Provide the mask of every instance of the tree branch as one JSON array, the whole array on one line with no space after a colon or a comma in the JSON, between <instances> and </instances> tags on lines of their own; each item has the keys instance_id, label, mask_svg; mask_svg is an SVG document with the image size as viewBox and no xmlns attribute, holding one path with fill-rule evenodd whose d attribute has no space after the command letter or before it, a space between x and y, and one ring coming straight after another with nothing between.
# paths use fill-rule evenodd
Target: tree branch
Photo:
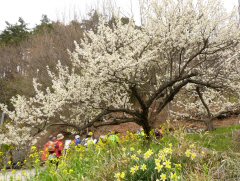
<instances>
[{"instance_id":1,"label":"tree branch","mask_svg":"<svg viewBox=\"0 0 240 181\"><path fill-rule=\"evenodd\" d=\"M130 88L134 96L138 101L142 109L142 110L146 110L147 108L147 107L144 101L139 94L137 90L136 85L135 85L131 87Z\"/></svg>"},{"instance_id":2,"label":"tree branch","mask_svg":"<svg viewBox=\"0 0 240 181\"><path fill-rule=\"evenodd\" d=\"M146 106L149 107L150 107L154 100L167 88L174 85L174 84L183 80L188 79L197 75L197 73L191 73L191 74L176 78L174 80L166 82L158 88L158 89L155 93L155 94L151 96L149 100L147 101Z\"/></svg>"},{"instance_id":3,"label":"tree branch","mask_svg":"<svg viewBox=\"0 0 240 181\"><path fill-rule=\"evenodd\" d=\"M209 120L210 118L211 120L212 114L210 112L210 110L207 105L203 97L201 91L200 93L200 89L198 85L196 88L196 91L201 101L207 112Z\"/></svg>"},{"instance_id":4,"label":"tree branch","mask_svg":"<svg viewBox=\"0 0 240 181\"><path fill-rule=\"evenodd\" d=\"M95 127L95 128L103 126L115 125L119 125L125 123L134 122L138 122L138 119L132 118L127 118L125 119L114 119L113 121L109 122L105 122L97 124L92 125Z\"/></svg>"}]
</instances>

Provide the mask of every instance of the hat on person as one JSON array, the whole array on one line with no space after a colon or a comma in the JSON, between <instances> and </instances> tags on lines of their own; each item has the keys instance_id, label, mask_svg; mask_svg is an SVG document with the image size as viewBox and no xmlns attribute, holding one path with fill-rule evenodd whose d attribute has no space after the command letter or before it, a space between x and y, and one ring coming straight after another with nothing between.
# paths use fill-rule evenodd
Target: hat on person
<instances>
[{"instance_id":1,"label":"hat on person","mask_svg":"<svg viewBox=\"0 0 240 181\"><path fill-rule=\"evenodd\" d=\"M61 133L57 135L57 140L62 140L64 138L63 133L62 135Z\"/></svg>"},{"instance_id":2,"label":"hat on person","mask_svg":"<svg viewBox=\"0 0 240 181\"><path fill-rule=\"evenodd\" d=\"M81 136L77 135L76 134L75 139L79 139L80 137Z\"/></svg>"},{"instance_id":3,"label":"hat on person","mask_svg":"<svg viewBox=\"0 0 240 181\"><path fill-rule=\"evenodd\" d=\"M50 135L49 138L49 140L52 140L53 139L53 135Z\"/></svg>"}]
</instances>

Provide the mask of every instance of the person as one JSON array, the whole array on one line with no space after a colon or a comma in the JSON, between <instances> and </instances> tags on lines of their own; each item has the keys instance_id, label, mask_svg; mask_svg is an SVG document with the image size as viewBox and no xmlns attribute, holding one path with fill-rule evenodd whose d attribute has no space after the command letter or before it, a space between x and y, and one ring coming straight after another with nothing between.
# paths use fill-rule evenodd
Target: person
<instances>
[{"instance_id":1,"label":"person","mask_svg":"<svg viewBox=\"0 0 240 181\"><path fill-rule=\"evenodd\" d=\"M44 148L42 156L42 160L45 161L49 159L50 160L56 157L55 152L56 137L55 137L51 135L49 136L49 140L44 146Z\"/></svg>"},{"instance_id":2,"label":"person","mask_svg":"<svg viewBox=\"0 0 240 181\"><path fill-rule=\"evenodd\" d=\"M97 140L93 138L93 133L91 132L89 132L86 137L87 138L83 139L82 144L83 145L86 147L87 147L92 144L96 144Z\"/></svg>"},{"instance_id":3,"label":"person","mask_svg":"<svg viewBox=\"0 0 240 181\"><path fill-rule=\"evenodd\" d=\"M61 134L61 133L57 135L57 140L55 148L56 157L58 158L62 156L63 154L64 147L63 140L64 137L63 134Z\"/></svg>"},{"instance_id":4,"label":"person","mask_svg":"<svg viewBox=\"0 0 240 181\"><path fill-rule=\"evenodd\" d=\"M76 135L74 140L75 146L77 146L81 144L80 136L78 135Z\"/></svg>"},{"instance_id":5,"label":"person","mask_svg":"<svg viewBox=\"0 0 240 181\"><path fill-rule=\"evenodd\" d=\"M109 143L113 145L118 145L120 141L120 139L118 135L118 132L114 131L112 133L112 130L109 134L108 138L107 138Z\"/></svg>"},{"instance_id":6,"label":"person","mask_svg":"<svg viewBox=\"0 0 240 181\"><path fill-rule=\"evenodd\" d=\"M138 138L140 139L144 139L145 138L145 134L143 128L141 127L137 132Z\"/></svg>"},{"instance_id":7,"label":"person","mask_svg":"<svg viewBox=\"0 0 240 181\"><path fill-rule=\"evenodd\" d=\"M163 137L162 130L161 126L160 129L156 128L155 127L154 132L156 139L159 139Z\"/></svg>"},{"instance_id":8,"label":"person","mask_svg":"<svg viewBox=\"0 0 240 181\"><path fill-rule=\"evenodd\" d=\"M65 140L64 147L64 154L66 154L68 149L71 147L72 141L73 140Z\"/></svg>"}]
</instances>

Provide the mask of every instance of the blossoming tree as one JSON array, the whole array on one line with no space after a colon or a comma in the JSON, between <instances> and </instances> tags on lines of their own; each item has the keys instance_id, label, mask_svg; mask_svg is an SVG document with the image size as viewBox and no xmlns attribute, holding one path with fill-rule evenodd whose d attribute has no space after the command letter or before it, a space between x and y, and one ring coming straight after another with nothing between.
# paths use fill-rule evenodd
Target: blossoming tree
<instances>
[{"instance_id":1,"label":"blossoming tree","mask_svg":"<svg viewBox=\"0 0 240 181\"><path fill-rule=\"evenodd\" d=\"M228 77L228 79L223 78L224 83L220 89L213 89L202 86L201 85L189 84L182 89L180 94L178 94L172 103L173 110L171 110L171 115L175 118L183 120L202 122L206 125L206 129L210 131L214 129L213 124L213 120L232 115L240 113L240 109L239 78L239 55L237 52L234 57L233 55L227 66L226 62L221 69L225 71L219 73L224 77Z\"/></svg>"},{"instance_id":2,"label":"blossoming tree","mask_svg":"<svg viewBox=\"0 0 240 181\"><path fill-rule=\"evenodd\" d=\"M153 126L154 121L150 115L154 109L154 114L159 114L174 98L182 88L189 84L205 87L209 89L219 89L224 86L226 81L230 80L226 67L233 56L240 39L240 33L238 28L237 11L227 13L219 0L198 1L188 0L177 1L173 0L163 0L159 1L151 1L144 15L144 24L136 26L133 19L126 23L122 23L121 18L115 18L114 22L110 24L102 16L96 32L90 31L85 33L85 37L76 47L75 51L69 53L74 68L66 67L58 63L58 75L48 71L52 79L52 86L45 90L41 90L41 85L34 81L36 96L29 98L18 96L12 99L15 111L9 111L5 105L1 105L2 110L9 115L15 127L19 125L35 128L36 134L53 125L63 125L73 127L79 131L88 127L118 124L129 122L134 122L142 126L147 136Z\"/></svg>"}]
</instances>

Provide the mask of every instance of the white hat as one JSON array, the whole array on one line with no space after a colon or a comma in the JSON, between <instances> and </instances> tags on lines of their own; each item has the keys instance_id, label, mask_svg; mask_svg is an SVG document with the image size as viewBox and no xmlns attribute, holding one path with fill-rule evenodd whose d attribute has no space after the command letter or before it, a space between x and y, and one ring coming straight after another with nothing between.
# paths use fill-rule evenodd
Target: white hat
<instances>
[{"instance_id":1,"label":"white hat","mask_svg":"<svg viewBox=\"0 0 240 181\"><path fill-rule=\"evenodd\" d=\"M63 133L62 135L61 133L57 135L57 140L62 140L64 138Z\"/></svg>"},{"instance_id":2,"label":"white hat","mask_svg":"<svg viewBox=\"0 0 240 181\"><path fill-rule=\"evenodd\" d=\"M78 135L76 135L75 138L76 139L80 138L80 136Z\"/></svg>"}]
</instances>

